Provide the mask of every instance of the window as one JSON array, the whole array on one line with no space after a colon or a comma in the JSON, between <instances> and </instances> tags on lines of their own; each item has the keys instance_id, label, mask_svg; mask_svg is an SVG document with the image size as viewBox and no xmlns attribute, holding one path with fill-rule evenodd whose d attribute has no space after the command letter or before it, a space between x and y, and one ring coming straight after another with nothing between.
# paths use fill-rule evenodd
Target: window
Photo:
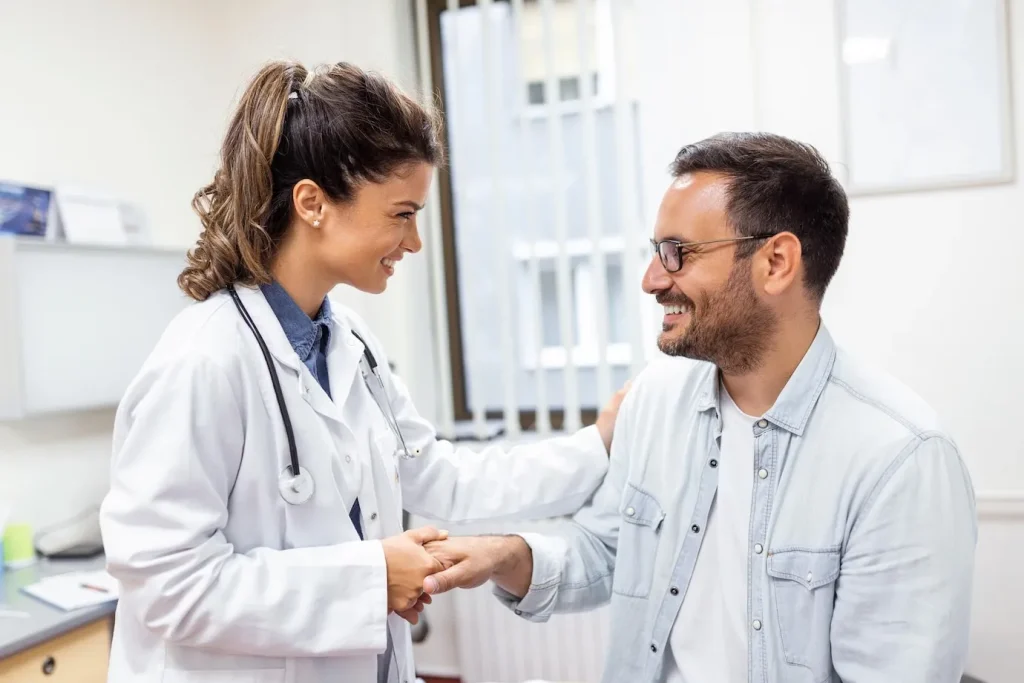
<instances>
[{"instance_id":1,"label":"window","mask_svg":"<svg viewBox=\"0 0 1024 683\"><path fill-rule=\"evenodd\" d=\"M528 91L527 100L528 104L533 105L543 105L545 102L545 83L542 81L534 81L527 84Z\"/></svg>"},{"instance_id":2,"label":"window","mask_svg":"<svg viewBox=\"0 0 1024 683\"><path fill-rule=\"evenodd\" d=\"M564 102L581 100L580 87L580 79L578 75L560 78L558 82L559 88L559 101ZM527 104L531 106L540 106L546 104L546 83L542 81L532 81L527 84ZM597 98L599 93L598 89L599 77L598 73L592 73L591 78L591 96Z\"/></svg>"},{"instance_id":3,"label":"window","mask_svg":"<svg viewBox=\"0 0 1024 683\"><path fill-rule=\"evenodd\" d=\"M559 98L561 101L580 100L579 76L572 76L570 77L563 77L559 79Z\"/></svg>"},{"instance_id":4,"label":"window","mask_svg":"<svg viewBox=\"0 0 1024 683\"><path fill-rule=\"evenodd\" d=\"M486 11L471 0L462 0L458 12L449 12L445 0L428 0L433 82L444 109L450 162L439 177L455 419L470 420L474 408L501 419L509 371L514 376L515 396L524 429L535 425L537 404L549 406L552 427L561 427L564 407L582 408L583 422L591 421L606 397L601 395L602 372L613 388L621 385L632 372L636 306L630 296L640 299L639 276L627 259L646 262L646 242L627 250L625 216L628 196L640 197L641 179L636 171L624 175L623 168L639 169L637 117L634 104L625 113L629 143L623 150L611 100L584 113L579 108L559 107L556 120L548 114L549 96L569 104L581 100L585 83L593 95L608 97L614 85L610 0L586 0L588 54L580 55L578 2L494 2ZM511 327L502 320L502 292L508 292ZM541 116L516 116L524 105L539 110ZM552 126L557 126L561 146L553 147ZM552 41L544 41L546 26L553 32Z\"/></svg>"}]
</instances>

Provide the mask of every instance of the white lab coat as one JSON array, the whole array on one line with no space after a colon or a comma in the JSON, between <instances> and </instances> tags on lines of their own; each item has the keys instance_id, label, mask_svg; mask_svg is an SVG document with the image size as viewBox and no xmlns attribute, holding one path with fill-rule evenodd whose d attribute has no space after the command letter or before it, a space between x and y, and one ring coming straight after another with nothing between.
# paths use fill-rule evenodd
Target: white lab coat
<instances>
[{"instance_id":1,"label":"white lab coat","mask_svg":"<svg viewBox=\"0 0 1024 683\"><path fill-rule=\"evenodd\" d=\"M402 509L434 519L453 521L562 515L573 512L589 498L606 473L607 456L595 427L572 436L504 450L493 446L478 453L436 440L433 428L418 415L399 379L389 372L384 351L362 321L335 303L328 363L332 402L294 351L260 290L241 287L237 290L272 354L294 429L301 464L315 479L315 495L303 505L289 505L279 494L279 477L289 463L286 436L265 361L253 337L226 292L189 307L175 318L125 394L116 416L110 491L102 506L101 523L109 570L121 583L108 677L111 683L376 682L377 654L384 651L389 626L394 641L397 681L414 680L409 625L396 615L388 616L386 569L379 539L401 532ZM354 327L376 358L401 431L414 458L396 458L397 441L358 370L363 347L352 333ZM367 540L361 542L349 518L354 479L364 482L358 492Z\"/></svg>"}]
</instances>

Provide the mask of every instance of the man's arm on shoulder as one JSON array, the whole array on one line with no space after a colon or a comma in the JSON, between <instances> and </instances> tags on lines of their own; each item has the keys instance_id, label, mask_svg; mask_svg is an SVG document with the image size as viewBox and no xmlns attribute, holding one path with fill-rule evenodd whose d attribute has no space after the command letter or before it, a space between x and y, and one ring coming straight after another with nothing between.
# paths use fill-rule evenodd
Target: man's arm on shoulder
<instances>
[{"instance_id":1,"label":"man's arm on shoulder","mask_svg":"<svg viewBox=\"0 0 1024 683\"><path fill-rule=\"evenodd\" d=\"M849 533L837 588L831 631L832 664L843 682L898 681L905 683L958 683L966 660L973 569L977 530L974 495L970 479L955 446L943 435L924 435L905 448L881 478Z\"/></svg>"}]
</instances>

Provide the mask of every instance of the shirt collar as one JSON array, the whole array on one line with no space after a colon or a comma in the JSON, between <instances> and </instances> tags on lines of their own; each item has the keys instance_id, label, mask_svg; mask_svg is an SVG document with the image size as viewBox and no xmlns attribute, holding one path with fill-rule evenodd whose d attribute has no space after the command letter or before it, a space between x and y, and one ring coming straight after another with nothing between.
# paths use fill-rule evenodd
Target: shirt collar
<instances>
[{"instance_id":1,"label":"shirt collar","mask_svg":"<svg viewBox=\"0 0 1024 683\"><path fill-rule=\"evenodd\" d=\"M765 419L797 435L802 434L811 412L831 374L836 356L836 346L826 327L822 323L811 345L774 404L764 416ZM719 405L719 375L717 367L709 366L702 380L697 405L699 411L717 410Z\"/></svg>"},{"instance_id":2,"label":"shirt collar","mask_svg":"<svg viewBox=\"0 0 1024 683\"><path fill-rule=\"evenodd\" d=\"M329 299L325 297L316 317L312 319L306 315L279 283L275 281L259 287L281 325L289 342L301 360L307 358L321 332L329 343L332 317Z\"/></svg>"}]
</instances>

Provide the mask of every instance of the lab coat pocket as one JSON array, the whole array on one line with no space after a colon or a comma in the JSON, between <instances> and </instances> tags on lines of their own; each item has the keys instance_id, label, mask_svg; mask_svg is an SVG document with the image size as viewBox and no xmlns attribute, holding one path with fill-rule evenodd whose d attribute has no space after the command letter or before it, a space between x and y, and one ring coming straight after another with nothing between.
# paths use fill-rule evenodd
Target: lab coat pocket
<instances>
[{"instance_id":1,"label":"lab coat pocket","mask_svg":"<svg viewBox=\"0 0 1024 683\"><path fill-rule=\"evenodd\" d=\"M273 670L263 669L255 670L232 670L192 671L170 670L165 671L161 679L162 683L285 683L286 679L284 669Z\"/></svg>"},{"instance_id":2,"label":"lab coat pocket","mask_svg":"<svg viewBox=\"0 0 1024 683\"><path fill-rule=\"evenodd\" d=\"M633 597L646 597L650 591L661 526L665 516L657 500L650 494L628 482L619 509L621 520L612 589L617 594Z\"/></svg>"},{"instance_id":3,"label":"lab coat pocket","mask_svg":"<svg viewBox=\"0 0 1024 683\"><path fill-rule=\"evenodd\" d=\"M240 683L244 682L265 683L285 683L285 659L246 655L228 655L196 648L168 645L166 652L166 667L162 677L163 683Z\"/></svg>"},{"instance_id":4,"label":"lab coat pocket","mask_svg":"<svg viewBox=\"0 0 1024 683\"><path fill-rule=\"evenodd\" d=\"M828 548L820 550L788 549L769 552L767 570L770 577L782 646L787 662L810 669L815 682L827 680L831 674L830 630L835 594L835 582L840 572L840 554L838 548Z\"/></svg>"}]
</instances>

